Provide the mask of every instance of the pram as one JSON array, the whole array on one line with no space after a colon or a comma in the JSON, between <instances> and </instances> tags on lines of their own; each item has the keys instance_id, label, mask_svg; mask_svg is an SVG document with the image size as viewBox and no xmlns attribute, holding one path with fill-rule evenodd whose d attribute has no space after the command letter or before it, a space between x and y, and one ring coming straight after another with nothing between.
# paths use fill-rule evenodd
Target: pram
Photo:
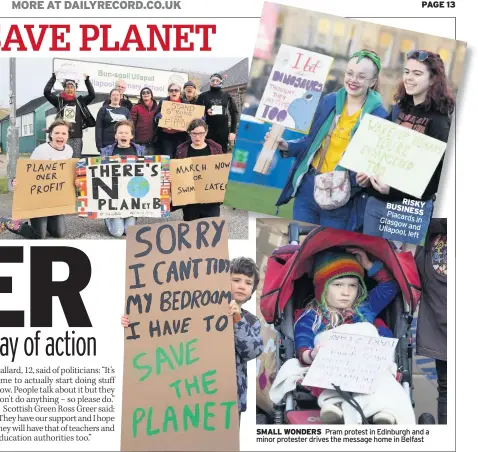
<instances>
[{"instance_id":1,"label":"pram","mask_svg":"<svg viewBox=\"0 0 478 452\"><path fill-rule=\"evenodd\" d=\"M390 270L402 290L391 304L377 317L376 324L383 322L393 331L393 336L399 339L396 349L397 379L408 393L413 407L412 386L412 360L413 352L412 329L413 314L420 298L420 283L418 273L413 256L410 252L396 253L388 241L376 237L324 227L302 227L292 222L289 226L289 245L283 246L275 250L268 260L260 306L265 321L274 325L277 332L276 356L277 372L287 360L295 357L294 332L294 321L298 313L302 311L305 305L313 296L313 284L309 274L315 254L331 248L338 249L353 246L361 248L381 261ZM317 400L308 389L298 384L295 390L285 394L282 404L274 405L273 424L321 424ZM300 235L307 236L299 246ZM372 281L367 279L366 284L371 288Z\"/></svg>"}]
</instances>

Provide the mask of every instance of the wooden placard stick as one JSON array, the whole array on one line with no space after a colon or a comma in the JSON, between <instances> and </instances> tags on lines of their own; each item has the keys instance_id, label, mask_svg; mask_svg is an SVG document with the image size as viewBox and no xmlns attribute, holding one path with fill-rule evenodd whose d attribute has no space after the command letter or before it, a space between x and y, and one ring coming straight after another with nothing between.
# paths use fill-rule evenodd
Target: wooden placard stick
<instances>
[{"instance_id":1,"label":"wooden placard stick","mask_svg":"<svg viewBox=\"0 0 478 452\"><path fill-rule=\"evenodd\" d=\"M273 124L270 133L269 138L265 142L263 147L260 152L253 171L263 174L269 174L271 168L275 157L278 146L279 141L280 141L285 130L285 127L277 124Z\"/></svg>"}]
</instances>

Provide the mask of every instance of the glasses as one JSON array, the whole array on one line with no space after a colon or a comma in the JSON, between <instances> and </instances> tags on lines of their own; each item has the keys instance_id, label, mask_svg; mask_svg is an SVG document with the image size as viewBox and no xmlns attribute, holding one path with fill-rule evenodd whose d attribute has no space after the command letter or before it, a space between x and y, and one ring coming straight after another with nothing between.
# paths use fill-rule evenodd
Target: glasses
<instances>
[{"instance_id":1,"label":"glasses","mask_svg":"<svg viewBox=\"0 0 478 452\"><path fill-rule=\"evenodd\" d=\"M193 137L197 137L204 136L206 132L191 132L188 134Z\"/></svg>"},{"instance_id":2,"label":"glasses","mask_svg":"<svg viewBox=\"0 0 478 452\"><path fill-rule=\"evenodd\" d=\"M210 83L221 83L221 80L216 78L212 79L211 78Z\"/></svg>"},{"instance_id":3,"label":"glasses","mask_svg":"<svg viewBox=\"0 0 478 452\"><path fill-rule=\"evenodd\" d=\"M359 81L361 83L365 82L367 80L371 80L375 78L376 77L368 78L361 74L356 74L352 71L346 71L345 74L346 77L350 79L356 78L358 82Z\"/></svg>"},{"instance_id":4,"label":"glasses","mask_svg":"<svg viewBox=\"0 0 478 452\"><path fill-rule=\"evenodd\" d=\"M151 91L143 91L143 93L141 94L146 95L151 95L152 94Z\"/></svg>"},{"instance_id":5,"label":"glasses","mask_svg":"<svg viewBox=\"0 0 478 452\"><path fill-rule=\"evenodd\" d=\"M178 89L169 89L169 92L172 93L178 93L181 91Z\"/></svg>"},{"instance_id":6,"label":"glasses","mask_svg":"<svg viewBox=\"0 0 478 452\"><path fill-rule=\"evenodd\" d=\"M422 62L429 58L429 56L428 52L419 50L411 50L407 55L407 59L416 59L420 62Z\"/></svg>"}]
</instances>

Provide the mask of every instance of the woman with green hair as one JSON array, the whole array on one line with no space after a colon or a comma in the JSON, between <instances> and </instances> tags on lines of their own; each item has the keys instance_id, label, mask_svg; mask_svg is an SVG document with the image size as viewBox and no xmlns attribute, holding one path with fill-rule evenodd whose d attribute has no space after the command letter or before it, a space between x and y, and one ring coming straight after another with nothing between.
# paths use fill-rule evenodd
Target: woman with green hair
<instances>
[{"instance_id":1,"label":"woman with green hair","mask_svg":"<svg viewBox=\"0 0 478 452\"><path fill-rule=\"evenodd\" d=\"M308 135L297 140L290 141L280 140L278 146L283 157L295 157L295 162L284 188L276 204L278 207L289 202L294 196L293 219L299 221L342 229L358 231L362 226L366 199L362 194L362 189L356 181L356 173L346 172L338 164L346 150L348 143L360 124L361 118L367 113L384 118L389 115L382 104L382 99L377 90L378 80L381 64L379 56L374 51L362 50L352 55L347 65L344 76L344 87L322 98L315 113L311 129ZM336 183L337 179L343 181L333 194L330 190L321 191L321 184ZM330 194L332 199L325 199L325 204L321 202L320 193ZM316 175L326 175L324 180ZM326 180L329 175L331 180Z\"/></svg>"}]
</instances>

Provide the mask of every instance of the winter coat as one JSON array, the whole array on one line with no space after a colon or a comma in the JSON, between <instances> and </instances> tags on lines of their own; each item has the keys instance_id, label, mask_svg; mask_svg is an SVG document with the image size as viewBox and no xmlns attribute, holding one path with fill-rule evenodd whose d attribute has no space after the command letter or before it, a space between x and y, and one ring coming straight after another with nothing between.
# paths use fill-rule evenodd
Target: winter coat
<instances>
[{"instance_id":1,"label":"winter coat","mask_svg":"<svg viewBox=\"0 0 478 452\"><path fill-rule=\"evenodd\" d=\"M234 331L235 353L237 380L238 402L239 413L246 411L247 405L247 362L256 358L263 353L264 347L261 335L261 325L259 319L246 310L242 309L242 316L240 320L234 324Z\"/></svg>"},{"instance_id":2,"label":"winter coat","mask_svg":"<svg viewBox=\"0 0 478 452\"><path fill-rule=\"evenodd\" d=\"M115 126L116 122L127 119L129 120L131 116L130 111L125 107L113 107L109 105L101 108L98 112L96 120L96 129L95 131L96 147L100 149L115 142Z\"/></svg>"},{"instance_id":3,"label":"winter coat","mask_svg":"<svg viewBox=\"0 0 478 452\"><path fill-rule=\"evenodd\" d=\"M108 157L113 155L113 151L115 147L117 144L117 142L114 143L101 149L101 156L104 157ZM141 145L131 142L131 144L136 150L137 156L144 156L145 147Z\"/></svg>"},{"instance_id":4,"label":"winter coat","mask_svg":"<svg viewBox=\"0 0 478 452\"><path fill-rule=\"evenodd\" d=\"M178 146L175 158L180 159L187 158L188 149L192 142L190 140ZM223 150L221 146L217 143L212 140L208 139L205 140L207 146L208 144L211 152L211 155L214 155L223 154Z\"/></svg>"},{"instance_id":5,"label":"winter coat","mask_svg":"<svg viewBox=\"0 0 478 452\"><path fill-rule=\"evenodd\" d=\"M418 314L416 344L417 354L445 361L447 360L447 238L446 219L432 219L430 226L428 238L425 247L417 247L415 258L420 278L422 293Z\"/></svg>"},{"instance_id":6,"label":"winter coat","mask_svg":"<svg viewBox=\"0 0 478 452\"><path fill-rule=\"evenodd\" d=\"M87 107L95 98L95 91L88 76L85 80L85 84L89 94L86 96L81 95L69 101L62 98L61 93L57 95L51 92L56 81L56 75L52 74L44 89L44 97L58 110L57 118L59 119L65 106L75 106L78 113L75 119L78 122L71 123L70 138L78 138L83 136L82 130L91 127L95 127L95 119Z\"/></svg>"},{"instance_id":7,"label":"winter coat","mask_svg":"<svg viewBox=\"0 0 478 452\"><path fill-rule=\"evenodd\" d=\"M306 136L299 139L288 142L288 156L296 159L281 194L275 206L280 206L289 202L291 198L295 196L304 176L308 171L311 163L317 150L310 147L320 132L321 136L321 141L325 138L336 115L340 115L345 105L346 97L344 88L336 92L326 95L320 101L315 113L310 131ZM370 91L362 111L362 116L368 113L382 118L386 118L388 114L382 104L381 96L376 91ZM358 185L356 181L356 173L349 171L349 175L352 188L352 196L363 190ZM356 131L360 123L360 118L352 131L352 135ZM356 216L352 213L351 217ZM356 227L350 229L356 230Z\"/></svg>"},{"instance_id":8,"label":"winter coat","mask_svg":"<svg viewBox=\"0 0 478 452\"><path fill-rule=\"evenodd\" d=\"M155 131L154 118L157 106L156 100L153 100L150 110L144 104L140 103L134 105L131 111L131 118L134 124L135 128L134 134L136 143L149 144L153 141Z\"/></svg>"}]
</instances>

